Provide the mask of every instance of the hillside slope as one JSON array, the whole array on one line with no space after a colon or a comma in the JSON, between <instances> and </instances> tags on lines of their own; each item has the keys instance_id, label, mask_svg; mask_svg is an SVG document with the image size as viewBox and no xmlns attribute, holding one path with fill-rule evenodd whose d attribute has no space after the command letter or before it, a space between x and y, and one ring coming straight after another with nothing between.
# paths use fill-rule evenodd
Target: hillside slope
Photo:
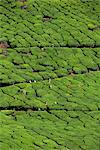
<instances>
[{"instance_id":1,"label":"hillside slope","mask_svg":"<svg viewBox=\"0 0 100 150\"><path fill-rule=\"evenodd\" d=\"M100 150L100 80L100 6L100 0L30 0L0 0L0 16L1 20L0 25L0 150L76 150Z\"/></svg>"}]
</instances>

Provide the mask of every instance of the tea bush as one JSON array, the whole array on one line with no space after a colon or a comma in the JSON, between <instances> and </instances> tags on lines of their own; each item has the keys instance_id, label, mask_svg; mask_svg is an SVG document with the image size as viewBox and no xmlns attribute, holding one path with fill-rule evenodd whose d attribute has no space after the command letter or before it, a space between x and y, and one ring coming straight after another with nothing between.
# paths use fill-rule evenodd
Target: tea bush
<instances>
[{"instance_id":1,"label":"tea bush","mask_svg":"<svg viewBox=\"0 0 100 150\"><path fill-rule=\"evenodd\" d=\"M51 1L47 2L46 0L41 2L38 0L33 2L28 0L25 4L21 2L10 1L9 4L5 1L1 1L1 22L2 20L1 27L3 32L1 32L0 38L7 37L7 41L9 41L12 47L16 47L45 46L74 46L76 47L80 45L95 46L93 45L99 46L100 44L99 40L100 34L98 28L95 27L99 26L99 12L98 10L99 2L98 0L95 4L95 2L87 2L90 4L82 3L81 1L77 0L74 2L73 0L66 3L66 1L57 2L55 1ZM27 6L25 10L21 9L21 5L23 5ZM91 8L91 12L90 14L90 10ZM78 5L78 10L77 8Z\"/></svg>"}]
</instances>

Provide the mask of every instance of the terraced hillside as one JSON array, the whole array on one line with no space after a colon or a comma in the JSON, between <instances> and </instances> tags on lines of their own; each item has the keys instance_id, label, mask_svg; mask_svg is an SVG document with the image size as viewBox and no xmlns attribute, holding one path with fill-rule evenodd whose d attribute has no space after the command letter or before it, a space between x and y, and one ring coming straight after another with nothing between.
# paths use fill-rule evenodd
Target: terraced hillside
<instances>
[{"instance_id":1,"label":"terraced hillside","mask_svg":"<svg viewBox=\"0 0 100 150\"><path fill-rule=\"evenodd\" d=\"M1 18L0 27L0 150L100 150L100 1L98 0L31 0L0 0L0 20Z\"/></svg>"}]
</instances>

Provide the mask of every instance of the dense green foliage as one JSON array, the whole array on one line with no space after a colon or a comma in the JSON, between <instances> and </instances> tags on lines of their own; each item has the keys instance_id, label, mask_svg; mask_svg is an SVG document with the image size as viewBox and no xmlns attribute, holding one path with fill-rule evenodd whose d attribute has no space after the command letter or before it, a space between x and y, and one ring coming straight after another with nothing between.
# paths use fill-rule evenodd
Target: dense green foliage
<instances>
[{"instance_id":1,"label":"dense green foliage","mask_svg":"<svg viewBox=\"0 0 100 150\"><path fill-rule=\"evenodd\" d=\"M100 105L100 8L99 10L100 0L24 0L0 0L0 20L1 18L0 27L0 150L99 150L100 148Z\"/></svg>"},{"instance_id":2,"label":"dense green foliage","mask_svg":"<svg viewBox=\"0 0 100 150\"><path fill-rule=\"evenodd\" d=\"M8 49L7 51L7 55L6 57L3 53L4 50L1 50L0 55L0 81L1 83L5 83L5 82L10 84L17 83L33 81L40 81L48 79L52 79L58 77L62 77L67 75L71 73L72 72L77 74L86 73L91 70L94 71L99 70L100 64L100 48L74 48L41 48L43 49L37 48L25 48L21 49L17 48L18 49Z\"/></svg>"},{"instance_id":3,"label":"dense green foliage","mask_svg":"<svg viewBox=\"0 0 100 150\"><path fill-rule=\"evenodd\" d=\"M21 5L23 5L21 2L17 2L13 0L8 3L7 4L7 0L3 0L5 1L1 1L1 29L2 31L0 35L1 40L6 39L4 40L9 41L9 42L12 47L17 47L44 46L73 46L88 45L92 46L97 45L95 46L100 46L100 30L99 32L100 24L99 7L100 1L98 0L85 2L85 3L80 0L48 0L28 0L25 5L28 7L25 9L21 9Z\"/></svg>"},{"instance_id":4,"label":"dense green foliage","mask_svg":"<svg viewBox=\"0 0 100 150\"><path fill-rule=\"evenodd\" d=\"M82 75L78 75L65 77L52 79L51 81L47 80L43 81L39 81L35 83L22 83L13 85L6 87L2 87L0 91L0 96L1 94L0 101L0 105L3 106L28 106L32 107L32 106L40 108L45 108L45 102L47 102L49 107L55 109L60 108L71 110L75 109L88 110L98 110L99 107L100 109L100 94L99 96L100 90L100 81L99 76L100 78L100 73L98 72L94 73L93 72L86 74Z\"/></svg>"},{"instance_id":5,"label":"dense green foliage","mask_svg":"<svg viewBox=\"0 0 100 150\"><path fill-rule=\"evenodd\" d=\"M99 150L99 133L100 129L99 124L100 113L98 111L88 112L84 112L80 111L78 112L72 111L68 112L64 111L51 111L51 114L50 114L46 112L32 112L30 111L26 113L24 112L16 112L16 119L13 114L14 114L14 111L2 111L0 114L0 120L2 123L0 129L1 127L0 133L1 149L4 150L8 150L8 149L12 150L14 149L19 150L23 149L24 150L34 150L32 149L41 150L45 150L43 149L50 150L84 150L82 149L91 150Z\"/></svg>"}]
</instances>

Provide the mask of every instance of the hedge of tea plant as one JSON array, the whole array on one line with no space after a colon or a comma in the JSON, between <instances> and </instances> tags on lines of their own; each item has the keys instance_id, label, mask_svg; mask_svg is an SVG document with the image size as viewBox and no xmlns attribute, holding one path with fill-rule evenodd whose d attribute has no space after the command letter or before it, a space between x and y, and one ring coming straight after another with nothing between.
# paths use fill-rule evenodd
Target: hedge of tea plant
<instances>
[{"instance_id":1,"label":"hedge of tea plant","mask_svg":"<svg viewBox=\"0 0 100 150\"><path fill-rule=\"evenodd\" d=\"M7 49L6 51L6 55L4 54L5 50L3 49L0 50L0 80L1 84L10 84L28 82L40 81L52 79L59 77L63 77L73 73L78 74L88 73L90 71L98 71L100 67L100 48L62 48L58 47L60 48L41 48L43 49L37 48L27 48Z\"/></svg>"},{"instance_id":2,"label":"hedge of tea plant","mask_svg":"<svg viewBox=\"0 0 100 150\"><path fill-rule=\"evenodd\" d=\"M93 0L87 1L75 0L67 0L69 1L63 0L54 0L56 1L50 0L51 1L43 0L32 0L34 1L28 0L24 3L19 0L1 0L0 4L1 6L0 11L1 9L1 27L0 40L4 40L8 42L9 42L10 46L13 47L28 47L37 46L41 47L46 46L52 47L50 46L58 46L56 47L63 46L73 46L77 47L80 46L84 46L84 45L93 47L94 46L100 46L100 17L99 12L100 14L99 8L100 2L99 0L95 0L95 3ZM24 8L22 7L27 6Z\"/></svg>"},{"instance_id":3,"label":"hedge of tea plant","mask_svg":"<svg viewBox=\"0 0 100 150\"><path fill-rule=\"evenodd\" d=\"M75 110L79 109L84 110L96 110L100 109L100 94L99 96L100 90L100 78L99 80L100 75L99 71L97 72L91 72L87 74L88 73L85 74L71 75L64 77L46 80L29 83L22 83L14 84L9 86L1 87L0 90L0 96L1 94L0 101L0 106L5 108L10 106L13 107L25 107L32 108L33 106L37 109L43 110L41 109L46 109L46 107L45 103L47 102L48 107L52 110L53 109L64 109L71 110L75 109Z\"/></svg>"},{"instance_id":4,"label":"hedge of tea plant","mask_svg":"<svg viewBox=\"0 0 100 150\"><path fill-rule=\"evenodd\" d=\"M0 3L0 75L0 150L99 150L100 148L100 105L100 12L99 8L100 4L100 0L31 0L1 0Z\"/></svg>"},{"instance_id":5,"label":"hedge of tea plant","mask_svg":"<svg viewBox=\"0 0 100 150\"><path fill-rule=\"evenodd\" d=\"M61 111L57 110L52 110L50 114L46 112L36 111L38 112L27 111L29 112L19 112L11 111L7 110L9 111L1 111L0 114L0 122L1 120L0 129L1 127L0 134L0 145L1 149L5 150L8 149L14 149L18 150L22 149L27 150L27 149L32 150L34 149L39 150L45 149L50 150L61 150L59 149L68 150L80 150L84 149L89 150L95 150L93 149L99 150L99 136L100 138L99 132L100 128L99 127L99 123L100 113L97 111L90 112L82 111L77 112L73 111L68 112L64 110Z\"/></svg>"}]
</instances>

